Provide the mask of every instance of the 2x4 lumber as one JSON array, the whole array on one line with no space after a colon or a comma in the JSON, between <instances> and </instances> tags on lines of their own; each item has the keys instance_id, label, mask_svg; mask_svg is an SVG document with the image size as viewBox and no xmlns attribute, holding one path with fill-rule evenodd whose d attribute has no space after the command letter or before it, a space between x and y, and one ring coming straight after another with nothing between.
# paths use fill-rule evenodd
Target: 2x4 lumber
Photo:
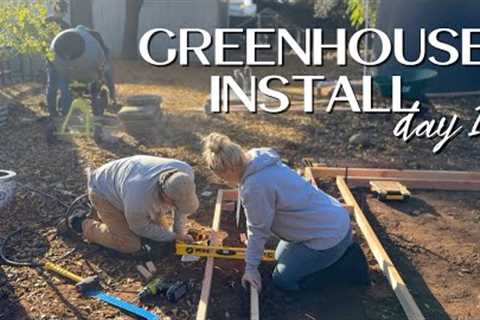
<instances>
[{"instance_id":1,"label":"2x4 lumber","mask_svg":"<svg viewBox=\"0 0 480 320\"><path fill-rule=\"evenodd\" d=\"M330 177L334 178L338 176L342 176L355 177L365 177L388 178L399 178L431 180L457 180L461 181L466 180L480 180L480 171L455 171L433 170L409 170L387 169L358 168L342 167L325 167L316 166L306 169L310 169L315 177Z\"/></svg>"},{"instance_id":2,"label":"2x4 lumber","mask_svg":"<svg viewBox=\"0 0 480 320\"><path fill-rule=\"evenodd\" d=\"M251 320L258 320L260 319L259 296L258 291L254 288L250 286L250 316ZM239 194L238 189L232 189L228 190L223 190L223 196L221 200L222 201L238 201ZM217 198L217 204L219 200ZM246 237L245 235L245 239L246 241ZM197 319L198 320L198 316Z\"/></svg>"},{"instance_id":3,"label":"2x4 lumber","mask_svg":"<svg viewBox=\"0 0 480 320\"><path fill-rule=\"evenodd\" d=\"M237 201L238 199L238 189L229 189L227 190L223 190L223 197L222 201Z\"/></svg>"},{"instance_id":4,"label":"2x4 lumber","mask_svg":"<svg viewBox=\"0 0 480 320\"><path fill-rule=\"evenodd\" d=\"M208 304L211 288L214 264L214 257L208 257L206 263L199 303L196 316L196 320L205 320L207 316ZM220 220L224 201L231 201L238 198L238 190L219 190L217 196L214 212L214 216L212 226L213 231L211 241L211 246L218 246L222 245L222 239L214 232L218 232L220 227ZM259 298L258 291L252 287L250 290L251 320L259 320L260 318Z\"/></svg>"},{"instance_id":5,"label":"2x4 lumber","mask_svg":"<svg viewBox=\"0 0 480 320\"><path fill-rule=\"evenodd\" d=\"M259 320L260 318L259 300L259 296L258 291L254 287L250 286L250 319L253 320Z\"/></svg>"},{"instance_id":6,"label":"2x4 lumber","mask_svg":"<svg viewBox=\"0 0 480 320\"><path fill-rule=\"evenodd\" d=\"M236 189L233 189L229 190L222 190L224 191L223 196L223 200L224 202L233 201L238 201L238 190ZM345 209L350 213L354 212L353 211L353 207L347 204L342 204ZM315 181L313 180L310 182L314 183Z\"/></svg>"},{"instance_id":7,"label":"2x4 lumber","mask_svg":"<svg viewBox=\"0 0 480 320\"><path fill-rule=\"evenodd\" d=\"M323 167L309 167L305 169L305 176L312 182L317 178L335 178L338 176L344 177L348 180L351 187L368 187L370 181L375 180L384 181L391 180L400 182L412 189L447 190L470 191L480 191L480 172L458 171L440 171L418 170L373 169L361 168Z\"/></svg>"},{"instance_id":8,"label":"2x4 lumber","mask_svg":"<svg viewBox=\"0 0 480 320\"><path fill-rule=\"evenodd\" d=\"M409 320L421 320L425 319L422 313L415 302L406 285L397 270L368 221L365 215L350 190L344 178L342 177L337 177L337 185L344 200L347 204L354 207L354 218L376 260L391 286L399 301L406 315Z\"/></svg>"},{"instance_id":9,"label":"2x4 lumber","mask_svg":"<svg viewBox=\"0 0 480 320\"><path fill-rule=\"evenodd\" d=\"M304 178L309 182L316 187L318 187L316 180L316 177L314 176L313 167L306 167L304 171Z\"/></svg>"},{"instance_id":10,"label":"2x4 lumber","mask_svg":"<svg viewBox=\"0 0 480 320\"><path fill-rule=\"evenodd\" d=\"M205 320L207 316L208 303L210 295L213 274L214 264L214 257L208 257L206 262L203 281L202 282L202 288L200 296L200 300L198 306L196 320ZM222 209L223 197L224 191L219 189L215 205L213 221L212 226L213 231L211 241L211 245L216 246L222 245L222 239L214 233L219 231Z\"/></svg>"},{"instance_id":11,"label":"2x4 lumber","mask_svg":"<svg viewBox=\"0 0 480 320\"><path fill-rule=\"evenodd\" d=\"M435 180L428 180L409 178L395 178L387 177L389 178L355 177L349 177L348 180L350 187L369 187L372 180L381 181L397 181L405 185L408 189L413 189L455 191L480 191L480 180L445 180L441 179Z\"/></svg>"}]
</instances>

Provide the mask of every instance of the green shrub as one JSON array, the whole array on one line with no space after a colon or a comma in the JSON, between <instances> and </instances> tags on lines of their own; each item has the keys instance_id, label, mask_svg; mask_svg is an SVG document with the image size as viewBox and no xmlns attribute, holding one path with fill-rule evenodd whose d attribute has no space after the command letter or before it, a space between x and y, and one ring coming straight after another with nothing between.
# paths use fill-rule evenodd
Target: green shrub
<instances>
[{"instance_id":1,"label":"green shrub","mask_svg":"<svg viewBox=\"0 0 480 320\"><path fill-rule=\"evenodd\" d=\"M302 5L308 5L313 7L316 17L323 18L336 17L340 17L347 14L353 27L360 27L364 22L364 0L296 0L294 3ZM378 0L370 0L369 5L370 25L374 26L378 4Z\"/></svg>"},{"instance_id":2,"label":"green shrub","mask_svg":"<svg viewBox=\"0 0 480 320\"><path fill-rule=\"evenodd\" d=\"M52 60L54 57L53 53L50 49L50 43L54 36L60 31L60 27L56 23L47 21L48 13L48 2L35 0L33 1L21 1L5 0L0 2L0 46L3 50L0 51L0 55L23 54L27 54L31 55L38 54L48 59Z\"/></svg>"}]
</instances>

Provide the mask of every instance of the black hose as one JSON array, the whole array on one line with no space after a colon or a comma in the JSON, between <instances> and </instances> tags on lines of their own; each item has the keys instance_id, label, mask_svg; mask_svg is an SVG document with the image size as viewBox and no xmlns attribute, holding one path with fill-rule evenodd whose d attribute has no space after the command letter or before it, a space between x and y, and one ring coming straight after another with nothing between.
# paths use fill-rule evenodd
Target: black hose
<instances>
[{"instance_id":1,"label":"black hose","mask_svg":"<svg viewBox=\"0 0 480 320\"><path fill-rule=\"evenodd\" d=\"M27 227L23 227L14 231L9 234L1 241L0 248L0 258L8 264L14 266L33 266L31 267L41 266L41 262L33 260L29 262L25 261L16 261L8 258L5 252L5 249L8 242L10 240L16 235L21 232L28 228ZM56 199L59 202L67 207L66 216L65 214L65 219L68 219L74 208L77 204L86 198L89 194L83 194L74 199L70 205L65 205L60 200ZM44 193L35 190L31 190L42 194ZM54 197L47 194L45 194L50 197L55 199Z\"/></svg>"},{"instance_id":2,"label":"black hose","mask_svg":"<svg viewBox=\"0 0 480 320\"><path fill-rule=\"evenodd\" d=\"M8 234L2 242L0 248L0 258L9 265L16 266L40 266L41 264L40 262L33 260L29 262L25 261L18 261L12 260L6 256L5 252L6 244L7 244L9 240L22 231L26 229L27 229L27 227L23 227L15 231Z\"/></svg>"},{"instance_id":3,"label":"black hose","mask_svg":"<svg viewBox=\"0 0 480 320\"><path fill-rule=\"evenodd\" d=\"M75 198L70 205L67 206L66 217L67 218L71 215L72 211L77 204L78 203L82 201L86 198L88 197L88 193L85 193Z\"/></svg>"},{"instance_id":4,"label":"black hose","mask_svg":"<svg viewBox=\"0 0 480 320\"><path fill-rule=\"evenodd\" d=\"M58 202L58 203L66 208L69 208L70 205L67 204L56 197L54 196L39 190L38 190L26 185L19 182L16 184L23 188L27 189L35 193L37 193L43 196L54 200Z\"/></svg>"},{"instance_id":5,"label":"black hose","mask_svg":"<svg viewBox=\"0 0 480 320\"><path fill-rule=\"evenodd\" d=\"M74 199L70 205L68 207L66 211L64 219L67 219L67 221L69 217L73 212L73 211L75 208L75 206L86 198L88 198L88 194L86 193L87 194L83 194ZM71 229L69 223L66 223L67 228Z\"/></svg>"}]
</instances>

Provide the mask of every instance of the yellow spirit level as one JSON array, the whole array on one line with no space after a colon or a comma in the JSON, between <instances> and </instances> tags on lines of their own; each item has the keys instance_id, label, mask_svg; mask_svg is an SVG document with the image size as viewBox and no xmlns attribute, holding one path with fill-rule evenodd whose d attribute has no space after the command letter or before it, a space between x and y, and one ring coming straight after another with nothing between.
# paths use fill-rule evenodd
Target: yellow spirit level
<instances>
[{"instance_id":1,"label":"yellow spirit level","mask_svg":"<svg viewBox=\"0 0 480 320\"><path fill-rule=\"evenodd\" d=\"M231 259L244 260L245 258L246 248L231 247L219 246L213 246L194 244L189 244L180 242L176 242L176 255L187 255L201 257L209 257ZM264 261L274 261L274 250L265 250L262 259Z\"/></svg>"}]
</instances>

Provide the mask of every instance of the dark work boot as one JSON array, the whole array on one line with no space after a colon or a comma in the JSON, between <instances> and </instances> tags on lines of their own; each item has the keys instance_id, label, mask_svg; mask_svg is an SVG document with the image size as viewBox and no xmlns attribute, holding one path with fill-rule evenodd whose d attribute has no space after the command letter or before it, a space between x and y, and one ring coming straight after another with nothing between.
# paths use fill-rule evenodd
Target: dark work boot
<instances>
[{"instance_id":1,"label":"dark work boot","mask_svg":"<svg viewBox=\"0 0 480 320\"><path fill-rule=\"evenodd\" d=\"M89 212L82 210L78 210L74 212L74 213L63 219L58 223L56 227L57 231L57 234L62 235L73 237L81 237L83 232L82 227L83 222L87 217Z\"/></svg>"}]
</instances>

